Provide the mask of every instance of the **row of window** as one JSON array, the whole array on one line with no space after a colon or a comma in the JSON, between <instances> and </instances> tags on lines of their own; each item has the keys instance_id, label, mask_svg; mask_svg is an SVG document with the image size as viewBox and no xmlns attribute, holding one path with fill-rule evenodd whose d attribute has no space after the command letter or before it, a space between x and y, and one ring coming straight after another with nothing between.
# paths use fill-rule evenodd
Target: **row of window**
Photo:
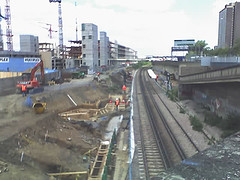
<instances>
[{"instance_id":1,"label":"row of window","mask_svg":"<svg viewBox=\"0 0 240 180\"><path fill-rule=\"evenodd\" d=\"M92 35L90 35L89 34L88 39L92 39ZM84 36L82 36L83 41L86 37Z\"/></svg>"}]
</instances>

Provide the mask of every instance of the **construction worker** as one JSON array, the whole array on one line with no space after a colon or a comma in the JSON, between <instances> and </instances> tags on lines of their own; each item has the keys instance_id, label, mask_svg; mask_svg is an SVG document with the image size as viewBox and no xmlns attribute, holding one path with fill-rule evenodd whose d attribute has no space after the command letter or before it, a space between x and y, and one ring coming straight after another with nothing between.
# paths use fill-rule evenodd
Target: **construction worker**
<instances>
[{"instance_id":1,"label":"construction worker","mask_svg":"<svg viewBox=\"0 0 240 180\"><path fill-rule=\"evenodd\" d=\"M122 89L124 94L126 93L126 85L123 85Z\"/></svg>"},{"instance_id":2,"label":"construction worker","mask_svg":"<svg viewBox=\"0 0 240 180\"><path fill-rule=\"evenodd\" d=\"M156 77L155 81L157 82L158 78L158 75L156 73Z\"/></svg>"},{"instance_id":3,"label":"construction worker","mask_svg":"<svg viewBox=\"0 0 240 180\"><path fill-rule=\"evenodd\" d=\"M26 85L22 85L22 89L23 97L26 96L27 92L27 90Z\"/></svg>"},{"instance_id":4,"label":"construction worker","mask_svg":"<svg viewBox=\"0 0 240 180\"><path fill-rule=\"evenodd\" d=\"M112 98L110 98L109 103L112 104Z\"/></svg>"},{"instance_id":5,"label":"construction worker","mask_svg":"<svg viewBox=\"0 0 240 180\"><path fill-rule=\"evenodd\" d=\"M117 112L118 110L119 102L119 98L116 98L115 104L116 108Z\"/></svg>"}]
</instances>

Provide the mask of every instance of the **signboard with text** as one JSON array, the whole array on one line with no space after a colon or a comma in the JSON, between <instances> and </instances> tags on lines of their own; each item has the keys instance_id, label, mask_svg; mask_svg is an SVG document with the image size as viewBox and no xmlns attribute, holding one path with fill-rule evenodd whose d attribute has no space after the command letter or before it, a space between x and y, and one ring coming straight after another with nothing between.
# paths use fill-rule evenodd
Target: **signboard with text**
<instances>
[{"instance_id":1,"label":"signboard with text","mask_svg":"<svg viewBox=\"0 0 240 180\"><path fill-rule=\"evenodd\" d=\"M9 57L0 57L0 63L9 63Z\"/></svg>"},{"instance_id":2,"label":"signboard with text","mask_svg":"<svg viewBox=\"0 0 240 180\"><path fill-rule=\"evenodd\" d=\"M36 63L40 62L40 58L24 58L24 63Z\"/></svg>"}]
</instances>

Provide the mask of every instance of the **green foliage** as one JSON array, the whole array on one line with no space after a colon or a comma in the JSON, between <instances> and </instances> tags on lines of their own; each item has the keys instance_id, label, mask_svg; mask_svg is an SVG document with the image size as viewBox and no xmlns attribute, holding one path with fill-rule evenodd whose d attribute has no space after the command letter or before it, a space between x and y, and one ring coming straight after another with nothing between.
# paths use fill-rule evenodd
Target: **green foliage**
<instances>
[{"instance_id":1,"label":"green foliage","mask_svg":"<svg viewBox=\"0 0 240 180\"><path fill-rule=\"evenodd\" d=\"M186 112L184 108L182 107L180 107L180 113L185 114Z\"/></svg>"},{"instance_id":2,"label":"green foliage","mask_svg":"<svg viewBox=\"0 0 240 180\"><path fill-rule=\"evenodd\" d=\"M206 53L206 55L213 56L223 56L221 57L230 56L240 56L240 39L239 39L237 40L236 40L233 47L231 48L217 48L213 50L208 50Z\"/></svg>"},{"instance_id":3,"label":"green foliage","mask_svg":"<svg viewBox=\"0 0 240 180\"><path fill-rule=\"evenodd\" d=\"M221 138L225 138L235 133L237 131L230 130L226 130L222 133Z\"/></svg>"},{"instance_id":4,"label":"green foliage","mask_svg":"<svg viewBox=\"0 0 240 180\"><path fill-rule=\"evenodd\" d=\"M192 129L197 131L201 132L203 128L203 125L201 121L195 116L191 116L189 117L190 121L191 125L192 125Z\"/></svg>"},{"instance_id":5,"label":"green foliage","mask_svg":"<svg viewBox=\"0 0 240 180\"><path fill-rule=\"evenodd\" d=\"M210 112L206 112L208 113L205 113L204 123L205 121L205 123L210 125L213 126L218 126L219 122L220 124L222 120L222 118L215 114Z\"/></svg>"},{"instance_id":6,"label":"green foliage","mask_svg":"<svg viewBox=\"0 0 240 180\"><path fill-rule=\"evenodd\" d=\"M133 69L138 69L142 67L148 67L152 65L151 62L147 61L142 61L138 62L138 63L133 65L133 67L132 65Z\"/></svg>"},{"instance_id":7,"label":"green foliage","mask_svg":"<svg viewBox=\"0 0 240 180\"><path fill-rule=\"evenodd\" d=\"M167 95L169 99L170 98L171 101L175 101L175 98L171 91L167 91Z\"/></svg>"},{"instance_id":8,"label":"green foliage","mask_svg":"<svg viewBox=\"0 0 240 180\"><path fill-rule=\"evenodd\" d=\"M222 137L226 137L240 130L240 115L236 113L233 112L228 114L226 118L223 118L213 113L209 112L207 113L205 113L205 117L204 121L207 125L208 124L212 126L215 126L219 128L224 131L223 132Z\"/></svg>"},{"instance_id":9,"label":"green foliage","mask_svg":"<svg viewBox=\"0 0 240 180\"><path fill-rule=\"evenodd\" d=\"M168 90L167 92L167 96L171 99L170 100L175 102L176 100L177 102L178 96L178 88L173 88L172 90Z\"/></svg>"},{"instance_id":10,"label":"green foliage","mask_svg":"<svg viewBox=\"0 0 240 180\"><path fill-rule=\"evenodd\" d=\"M187 56L200 56L204 55L209 48L210 47L206 47L208 44L204 41L206 40L200 40L196 42L195 45L189 47L190 49L190 50Z\"/></svg>"},{"instance_id":11,"label":"green foliage","mask_svg":"<svg viewBox=\"0 0 240 180\"><path fill-rule=\"evenodd\" d=\"M228 118L223 119L221 123L220 122L220 127L224 130L231 130L236 131L240 130L240 115L236 113L229 113L227 117Z\"/></svg>"}]
</instances>

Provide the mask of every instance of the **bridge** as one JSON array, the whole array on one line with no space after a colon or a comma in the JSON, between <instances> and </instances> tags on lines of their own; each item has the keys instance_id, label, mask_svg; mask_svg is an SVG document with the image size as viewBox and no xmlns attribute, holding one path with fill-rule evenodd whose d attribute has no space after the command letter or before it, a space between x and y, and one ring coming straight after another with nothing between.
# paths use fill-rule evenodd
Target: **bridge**
<instances>
[{"instance_id":1,"label":"bridge","mask_svg":"<svg viewBox=\"0 0 240 180\"><path fill-rule=\"evenodd\" d=\"M162 72L166 71L170 73L174 73L177 81L179 98L184 99L191 99L207 107L212 111L220 115L225 116L230 113L236 112L240 113L240 100L239 96L240 88L240 65L236 65L217 69L212 67L203 67L200 63L180 62L175 63L173 62L166 62L162 63L153 63L155 70L159 72L162 71Z\"/></svg>"},{"instance_id":2,"label":"bridge","mask_svg":"<svg viewBox=\"0 0 240 180\"><path fill-rule=\"evenodd\" d=\"M240 65L234 65L236 66L229 67L213 70L197 73L185 75L180 75L179 78L179 84L197 84L214 83L233 82L240 82Z\"/></svg>"}]
</instances>

